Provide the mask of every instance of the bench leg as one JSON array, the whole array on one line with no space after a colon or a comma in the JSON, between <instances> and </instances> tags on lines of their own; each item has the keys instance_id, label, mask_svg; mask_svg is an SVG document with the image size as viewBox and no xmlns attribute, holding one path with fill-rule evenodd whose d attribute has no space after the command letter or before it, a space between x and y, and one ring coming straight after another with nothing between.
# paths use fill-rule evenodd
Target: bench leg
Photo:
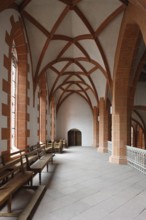
<instances>
[{"instance_id":1,"label":"bench leg","mask_svg":"<svg viewBox=\"0 0 146 220\"><path fill-rule=\"evenodd\" d=\"M11 211L11 207L12 199L12 195L10 195L8 201L7 205L8 209L8 213L12 212Z\"/></svg>"},{"instance_id":2,"label":"bench leg","mask_svg":"<svg viewBox=\"0 0 146 220\"><path fill-rule=\"evenodd\" d=\"M39 172L39 183L41 186L41 172Z\"/></svg>"},{"instance_id":3,"label":"bench leg","mask_svg":"<svg viewBox=\"0 0 146 220\"><path fill-rule=\"evenodd\" d=\"M32 177L29 181L29 184L32 188L33 183L33 179Z\"/></svg>"},{"instance_id":4,"label":"bench leg","mask_svg":"<svg viewBox=\"0 0 146 220\"><path fill-rule=\"evenodd\" d=\"M48 162L47 164L47 173L48 171Z\"/></svg>"}]
</instances>

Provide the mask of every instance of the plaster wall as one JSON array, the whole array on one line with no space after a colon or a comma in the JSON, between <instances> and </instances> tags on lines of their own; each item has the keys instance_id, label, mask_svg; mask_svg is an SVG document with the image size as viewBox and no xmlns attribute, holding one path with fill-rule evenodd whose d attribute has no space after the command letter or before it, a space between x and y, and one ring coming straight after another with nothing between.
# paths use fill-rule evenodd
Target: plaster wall
<instances>
[{"instance_id":1,"label":"plaster wall","mask_svg":"<svg viewBox=\"0 0 146 220\"><path fill-rule=\"evenodd\" d=\"M71 129L77 129L81 131L82 133L82 146L89 146L93 145L93 117L92 112L89 106L85 100L79 96L77 95L71 95L73 96L69 96L69 98L64 101L58 112L56 122L57 134L56 138L65 138L67 141L68 143L67 137L68 131Z\"/></svg>"},{"instance_id":2,"label":"plaster wall","mask_svg":"<svg viewBox=\"0 0 146 220\"><path fill-rule=\"evenodd\" d=\"M0 103L8 104L7 101L8 98L6 93L4 92L2 88L3 84L3 80L8 80L8 74L7 70L4 66L4 55L7 56L8 56L9 52L9 48L7 44L5 42L5 38L6 32L9 33L10 33L11 29L10 17L13 15L16 22L19 18L19 14L16 11L12 9L7 9L9 10L4 10L4 11L0 13L0 42L1 40L0 47L0 85ZM0 107L0 132L2 128L7 128L7 117L3 116L2 114L2 110ZM7 150L7 140L3 140L1 137L1 131L0 133L0 152L6 150Z\"/></svg>"},{"instance_id":3,"label":"plaster wall","mask_svg":"<svg viewBox=\"0 0 146 220\"><path fill-rule=\"evenodd\" d=\"M8 57L9 53L9 48L5 40L6 35L6 31L9 35L10 33L12 28L10 20L11 16L13 16L15 21L15 22L19 20L20 15L19 14L16 10L11 9L7 9L0 13L0 41L1 39L0 49L1 53L0 54L0 65L1 69L0 74L0 105L1 103L8 104L8 99L7 95L8 94L3 91L3 80L8 80L8 71L4 66L4 56ZM35 101L35 106L33 106L33 88L32 73L31 64L29 56L30 55L28 52L28 63L30 68L29 68L28 72L27 79L29 83L29 88L27 88L27 98L29 99L29 103L27 106L27 114L29 115L29 119L27 122L27 128L30 132L30 134L27 138L27 145L31 145L35 144L38 140L38 132L39 128L38 123L38 116L39 118L38 111L38 106L39 102L38 97L38 91L36 92ZM7 128L7 117L2 115L2 110L0 107L0 122L1 120L0 127L0 132L3 128ZM0 133L0 152L6 150L7 150L7 140L1 138L1 132Z\"/></svg>"},{"instance_id":4,"label":"plaster wall","mask_svg":"<svg viewBox=\"0 0 146 220\"><path fill-rule=\"evenodd\" d=\"M135 96L134 103L134 105L143 105L141 106L146 105L145 92L146 94L146 83L144 82L139 82L137 85Z\"/></svg>"}]
</instances>

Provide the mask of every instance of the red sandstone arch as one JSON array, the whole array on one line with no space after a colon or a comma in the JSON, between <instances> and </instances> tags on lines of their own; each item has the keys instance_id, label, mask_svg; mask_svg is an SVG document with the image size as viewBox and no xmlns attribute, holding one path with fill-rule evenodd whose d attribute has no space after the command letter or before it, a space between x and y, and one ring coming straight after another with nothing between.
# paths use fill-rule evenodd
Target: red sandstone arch
<instances>
[{"instance_id":1,"label":"red sandstone arch","mask_svg":"<svg viewBox=\"0 0 146 220\"><path fill-rule=\"evenodd\" d=\"M131 86L130 82L130 78L134 60L137 46L139 39L140 33L140 29L136 22L133 21L134 15L131 20L131 14L130 10L134 7L130 4L125 14L121 29L116 55L115 64L113 86L113 114L112 118L113 124L112 122L113 127L112 131L113 143L113 150L112 155L109 160L114 163L127 163L126 154L126 145L130 143L131 116L131 113L133 101L133 94L131 94L130 87Z\"/></svg>"}]
</instances>

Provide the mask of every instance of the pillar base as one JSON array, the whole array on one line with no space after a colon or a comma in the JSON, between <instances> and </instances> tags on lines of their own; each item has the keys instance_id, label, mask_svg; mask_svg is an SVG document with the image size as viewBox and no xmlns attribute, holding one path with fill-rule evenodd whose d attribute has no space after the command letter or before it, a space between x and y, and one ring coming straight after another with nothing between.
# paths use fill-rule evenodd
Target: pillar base
<instances>
[{"instance_id":1,"label":"pillar base","mask_svg":"<svg viewBox=\"0 0 146 220\"><path fill-rule=\"evenodd\" d=\"M108 149L104 147L98 147L97 151L103 153L108 153Z\"/></svg>"},{"instance_id":2,"label":"pillar base","mask_svg":"<svg viewBox=\"0 0 146 220\"><path fill-rule=\"evenodd\" d=\"M124 157L120 156L122 157L118 156L113 156L113 155L109 157L109 162L115 164L127 164L127 158L123 156Z\"/></svg>"}]
</instances>

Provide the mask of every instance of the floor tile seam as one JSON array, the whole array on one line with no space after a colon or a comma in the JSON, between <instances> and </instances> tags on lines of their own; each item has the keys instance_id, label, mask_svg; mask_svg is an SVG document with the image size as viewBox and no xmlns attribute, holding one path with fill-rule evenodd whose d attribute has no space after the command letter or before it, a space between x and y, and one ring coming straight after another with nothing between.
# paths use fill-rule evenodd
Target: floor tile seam
<instances>
[{"instance_id":1,"label":"floor tile seam","mask_svg":"<svg viewBox=\"0 0 146 220\"><path fill-rule=\"evenodd\" d=\"M125 190L126 189L128 188L126 186L125 188L121 190L117 193L116 191L116 193L112 193L109 197L99 202L98 202L92 206L96 206L96 205L101 203L107 200L112 197L114 197L118 194ZM139 195L143 193L143 191L146 191L144 190L141 192L140 192L135 195L128 200L125 204L131 200L134 200L132 199ZM100 190L99 192L101 192Z\"/></svg>"},{"instance_id":2,"label":"floor tile seam","mask_svg":"<svg viewBox=\"0 0 146 220\"><path fill-rule=\"evenodd\" d=\"M87 212L91 209L97 206L98 205L99 205L103 202L107 200L105 199L91 206L85 210L84 210L78 214L84 214L82 213ZM72 217L69 219L68 220L75 218L73 217L75 216ZM84 202L85 204L90 205L88 203ZM109 196L108 200L110 198ZM105 217L105 216L104 215L104 217Z\"/></svg>"},{"instance_id":3,"label":"floor tile seam","mask_svg":"<svg viewBox=\"0 0 146 220\"><path fill-rule=\"evenodd\" d=\"M127 200L125 204L126 204L130 201L131 201L138 196L144 192L146 190L142 190L144 191L139 192L134 195L129 199Z\"/></svg>"},{"instance_id":4,"label":"floor tile seam","mask_svg":"<svg viewBox=\"0 0 146 220\"><path fill-rule=\"evenodd\" d=\"M72 205L72 204L76 204L78 202L82 200L79 200L75 201L69 204L63 206L59 208L53 210L48 213L52 214L56 211L58 211L62 209ZM88 205L87 203L83 202L81 203L84 203ZM55 217L56 217L56 216L55 215ZM69 219L68 218L68 220L69 220Z\"/></svg>"},{"instance_id":5,"label":"floor tile seam","mask_svg":"<svg viewBox=\"0 0 146 220\"><path fill-rule=\"evenodd\" d=\"M93 205L92 205L87 209L90 209L96 207L98 205L99 205L112 197L114 195L109 195L108 197L98 202ZM83 203L87 203L85 204L90 205L86 202ZM87 211L86 209L85 211ZM81 199L81 201L82 201L82 200Z\"/></svg>"},{"instance_id":6,"label":"floor tile seam","mask_svg":"<svg viewBox=\"0 0 146 220\"><path fill-rule=\"evenodd\" d=\"M84 214L84 213L89 211L91 209L95 207L97 205L92 205L94 206L91 206L85 210L82 210L78 215ZM72 217L67 220L70 220L72 219L76 216L72 216ZM89 205L89 204L85 202L85 204ZM100 202L99 203L100 205Z\"/></svg>"},{"instance_id":7,"label":"floor tile seam","mask_svg":"<svg viewBox=\"0 0 146 220\"><path fill-rule=\"evenodd\" d=\"M131 180L130 176L128 179L124 179L123 181L120 180L115 182L115 184L122 183L120 182L125 183L127 184L127 187L133 186L134 185L140 182L139 181L138 179L137 181L133 183L129 183L129 185L127 182L129 179ZM126 181L126 180L127 180L127 181Z\"/></svg>"},{"instance_id":8,"label":"floor tile seam","mask_svg":"<svg viewBox=\"0 0 146 220\"><path fill-rule=\"evenodd\" d=\"M120 181L116 181L115 183L117 186L117 184L122 182L125 183L127 181L123 180L124 181L118 180ZM129 185L128 187L133 185L137 183L139 183L139 179L136 183L135 181L134 183ZM127 178L130 179L131 179L131 177ZM111 184L111 186L109 188L113 186ZM127 184L125 187L127 188ZM113 181L112 183L114 183ZM127 180L127 179L126 178L126 180ZM124 187L124 189L125 189L125 188Z\"/></svg>"},{"instance_id":9,"label":"floor tile seam","mask_svg":"<svg viewBox=\"0 0 146 220\"><path fill-rule=\"evenodd\" d=\"M76 201L72 202L69 204L65 204L65 205L50 212L51 213L52 213L56 210L61 210L63 208L67 207L69 205L74 204L78 202L82 202L88 205L89 205L87 202L81 201L87 197L86 195L85 197L81 199L77 199ZM90 205L88 209L90 209L97 205L97 204L101 204L100 203L105 201L107 198L103 200L91 206ZM114 195L110 195L108 198L108 199L113 196ZM92 193L93 196L95 193ZM99 192L101 192L100 190ZM58 200L57 198L56 200ZM91 195L91 194L90 193L90 195Z\"/></svg>"},{"instance_id":10,"label":"floor tile seam","mask_svg":"<svg viewBox=\"0 0 146 220\"><path fill-rule=\"evenodd\" d=\"M109 216L109 214L115 214L113 213L119 210L119 209L125 205L131 200L133 199L130 199L126 202L125 202L117 207L113 210L108 212L105 216L100 218L99 220L105 219L106 216ZM138 215L137 214L137 216L138 216ZM135 219L135 218L134 217L134 219Z\"/></svg>"},{"instance_id":11,"label":"floor tile seam","mask_svg":"<svg viewBox=\"0 0 146 220\"><path fill-rule=\"evenodd\" d=\"M143 194L146 190L146 189L143 189L141 192L137 193L135 197L141 195L142 194L143 196Z\"/></svg>"},{"instance_id":12,"label":"floor tile seam","mask_svg":"<svg viewBox=\"0 0 146 220\"><path fill-rule=\"evenodd\" d=\"M127 190L127 186L125 186L125 187L118 191L119 192L113 193L113 196L115 196L120 193L121 193L126 190ZM144 189L143 191L145 191Z\"/></svg>"},{"instance_id":13,"label":"floor tile seam","mask_svg":"<svg viewBox=\"0 0 146 220\"><path fill-rule=\"evenodd\" d=\"M125 177L122 181L123 181L128 180L135 176L135 174L130 175L132 176ZM101 175L97 177L93 177L92 179L101 178L102 176ZM121 180L118 181L114 183L117 183L121 182L121 181ZM102 180L102 178L100 182L104 181ZM111 180L114 178L113 176ZM107 179L109 180L108 177ZM144 179L144 178L143 177L143 179ZM138 181L139 181L139 180L138 179Z\"/></svg>"},{"instance_id":14,"label":"floor tile seam","mask_svg":"<svg viewBox=\"0 0 146 220\"><path fill-rule=\"evenodd\" d=\"M146 211L146 207L142 209L134 219L135 219L139 216L144 212Z\"/></svg>"},{"instance_id":15,"label":"floor tile seam","mask_svg":"<svg viewBox=\"0 0 146 220\"><path fill-rule=\"evenodd\" d=\"M131 201L138 195L142 193L139 193L137 194L131 198L129 199L118 207L117 207L113 210L108 213L107 215L112 214L116 211L120 209L120 208L124 206L128 203L130 202L128 201ZM105 216L101 218L101 220L105 218ZM145 209L146 211L146 208ZM142 211L141 210L141 212L142 212ZM138 215L137 214L137 216L138 216Z\"/></svg>"},{"instance_id":16,"label":"floor tile seam","mask_svg":"<svg viewBox=\"0 0 146 220\"><path fill-rule=\"evenodd\" d=\"M65 205L50 212L48 213L52 213L57 210L61 210L61 209L76 203L79 202L85 203L85 204L89 205L89 204L83 201L81 201L87 197L86 195L85 198L80 199L76 199L78 200L72 202L68 204L65 204ZM92 193L93 195L96 193ZM59 199L55 199L56 201ZM89 207L89 208L90 209L92 206ZM64 195L63 199L65 197ZM99 192L100 192L100 191L99 190ZM91 194L90 193L90 195L91 195Z\"/></svg>"},{"instance_id":17,"label":"floor tile seam","mask_svg":"<svg viewBox=\"0 0 146 220\"><path fill-rule=\"evenodd\" d=\"M139 184L139 180L138 180L129 186L132 186L130 187L137 185L135 184ZM146 186L145 185L145 187L146 187ZM146 191L146 188L145 189Z\"/></svg>"},{"instance_id":18,"label":"floor tile seam","mask_svg":"<svg viewBox=\"0 0 146 220\"><path fill-rule=\"evenodd\" d=\"M111 178L107 178L107 180L113 182L114 183L115 181L115 185L116 184L122 181L123 182L126 180L131 179L132 176L129 176L128 178L124 177L126 178L119 180L117 179L119 178L115 179L114 176L110 179ZM99 176L100 179L102 176ZM103 181L102 179L101 181Z\"/></svg>"}]
</instances>

